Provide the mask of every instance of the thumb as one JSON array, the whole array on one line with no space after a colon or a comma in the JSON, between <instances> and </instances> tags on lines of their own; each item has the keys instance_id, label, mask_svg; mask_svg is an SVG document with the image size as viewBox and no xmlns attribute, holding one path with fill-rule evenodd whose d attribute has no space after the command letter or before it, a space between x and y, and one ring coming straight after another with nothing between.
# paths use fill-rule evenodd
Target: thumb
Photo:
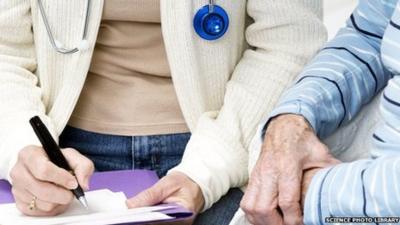
<instances>
[{"instance_id":1,"label":"thumb","mask_svg":"<svg viewBox=\"0 0 400 225\"><path fill-rule=\"evenodd\" d=\"M334 157L331 153L329 149L325 144L321 143L319 147L323 151L319 154L316 155L319 156L319 160L324 164L324 167L335 165L341 163L341 161Z\"/></svg>"},{"instance_id":2,"label":"thumb","mask_svg":"<svg viewBox=\"0 0 400 225\"><path fill-rule=\"evenodd\" d=\"M163 178L153 186L150 188L140 193L136 196L128 200L127 199L126 205L127 203L128 208L135 208L148 206L152 206L158 204L162 202L172 194L176 192L179 188L179 185L172 178L171 180L169 176L167 176Z\"/></svg>"},{"instance_id":3,"label":"thumb","mask_svg":"<svg viewBox=\"0 0 400 225\"><path fill-rule=\"evenodd\" d=\"M90 178L94 171L94 167L93 162L84 156L74 149L70 148L67 148L62 150L62 151L73 171L79 183L84 190L88 190L89 188L89 184Z\"/></svg>"},{"instance_id":4,"label":"thumb","mask_svg":"<svg viewBox=\"0 0 400 225\"><path fill-rule=\"evenodd\" d=\"M324 144L320 142L312 146L311 153L312 154L310 154L304 169L317 168L323 168L327 167L341 163L341 161L335 158L330 152L328 147Z\"/></svg>"},{"instance_id":5,"label":"thumb","mask_svg":"<svg viewBox=\"0 0 400 225\"><path fill-rule=\"evenodd\" d=\"M341 161L333 156L333 155L329 153L327 157L326 157L324 162L329 166L335 165L341 163Z\"/></svg>"}]
</instances>

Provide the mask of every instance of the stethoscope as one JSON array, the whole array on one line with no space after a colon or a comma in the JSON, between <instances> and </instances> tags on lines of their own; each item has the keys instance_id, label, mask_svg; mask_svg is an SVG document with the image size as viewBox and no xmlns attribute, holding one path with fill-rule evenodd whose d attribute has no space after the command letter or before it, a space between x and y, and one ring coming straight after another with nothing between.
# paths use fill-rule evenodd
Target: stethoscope
<instances>
[{"instance_id":1,"label":"stethoscope","mask_svg":"<svg viewBox=\"0 0 400 225\"><path fill-rule=\"evenodd\" d=\"M209 3L200 9L198 11L195 15L193 21L193 26L195 31L202 39L210 41L216 40L220 38L225 34L228 29L229 25L229 17L225 10L221 7L215 4L215 0L209 0ZM88 23L90 11L91 0L87 0L85 17L82 35L82 38L78 46L70 49L63 47L63 44L55 38L49 24L48 19L41 0L37 0L38 2L39 10L48 35L50 42L52 46L58 53L65 54L70 54L89 49L89 44L87 40Z\"/></svg>"},{"instance_id":2,"label":"stethoscope","mask_svg":"<svg viewBox=\"0 0 400 225\"><path fill-rule=\"evenodd\" d=\"M220 38L225 34L228 29L229 25L229 17L225 10L221 7L215 4L215 0L209 0L208 4L200 9L196 14L193 21L193 25L196 32L200 37L206 40L216 40Z\"/></svg>"}]
</instances>

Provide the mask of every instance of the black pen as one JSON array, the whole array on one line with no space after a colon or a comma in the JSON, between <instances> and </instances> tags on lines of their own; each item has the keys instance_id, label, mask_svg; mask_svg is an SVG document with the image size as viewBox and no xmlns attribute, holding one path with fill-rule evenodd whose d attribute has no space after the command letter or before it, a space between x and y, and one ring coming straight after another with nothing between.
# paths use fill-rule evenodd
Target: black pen
<instances>
[{"instance_id":1,"label":"black pen","mask_svg":"<svg viewBox=\"0 0 400 225\"><path fill-rule=\"evenodd\" d=\"M62 153L60 148L52 137L50 133L44 124L38 116L35 116L29 121L34 131L41 143L43 147L51 162L61 168L73 173L71 168L66 159ZM78 185L77 189L71 190L75 196L84 207L88 209L88 205L84 193L83 189Z\"/></svg>"}]
</instances>

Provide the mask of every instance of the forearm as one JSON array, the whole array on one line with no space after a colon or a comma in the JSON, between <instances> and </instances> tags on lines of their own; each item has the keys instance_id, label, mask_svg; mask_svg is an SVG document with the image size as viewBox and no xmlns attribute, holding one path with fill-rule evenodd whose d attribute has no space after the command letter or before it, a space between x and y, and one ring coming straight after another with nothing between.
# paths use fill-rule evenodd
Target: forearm
<instances>
[{"instance_id":1,"label":"forearm","mask_svg":"<svg viewBox=\"0 0 400 225\"><path fill-rule=\"evenodd\" d=\"M39 143L32 129L29 124L29 119L36 115L41 117L56 138L51 120L46 115L46 110L42 100L42 91L38 84L38 79L34 72L37 68L32 28L31 3L29 0L16 0L14 1L0 1L0 94L0 100L1 104L0 111L0 178L9 178L9 172L15 161L19 150L28 145L38 145Z\"/></svg>"},{"instance_id":2,"label":"forearm","mask_svg":"<svg viewBox=\"0 0 400 225\"><path fill-rule=\"evenodd\" d=\"M369 102L387 82L391 77L390 71L386 70L379 56L381 41L380 37L394 9L382 5L379 1L366 2L362 1L354 12L352 18L348 20L346 27L342 29L334 39L326 45L316 57L297 78L295 83L282 97L274 111L270 114L270 118L283 113L290 113L302 115L309 121L319 137L323 138L328 136L341 125L351 120L358 113L362 106ZM363 18L362 14L369 15Z\"/></svg>"},{"instance_id":3,"label":"forearm","mask_svg":"<svg viewBox=\"0 0 400 225\"><path fill-rule=\"evenodd\" d=\"M188 145L182 162L176 169L186 174L202 187L206 202L205 208L209 207L232 187L245 185L248 177L248 148L261 119L272 109L283 91L322 44L326 37L324 27L317 15L321 15L322 7L321 1L308 1L300 0L270 1L250 0L247 4L248 15L252 17L255 22L246 29L246 42L253 47L247 50L236 66L226 87L223 106L217 111L204 113L193 133L193 137Z\"/></svg>"}]
</instances>

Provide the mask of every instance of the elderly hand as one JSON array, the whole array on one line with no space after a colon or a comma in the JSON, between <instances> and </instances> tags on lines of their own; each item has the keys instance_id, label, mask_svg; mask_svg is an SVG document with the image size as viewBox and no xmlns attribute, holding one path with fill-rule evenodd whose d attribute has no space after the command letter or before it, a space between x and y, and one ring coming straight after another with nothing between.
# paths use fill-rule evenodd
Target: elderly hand
<instances>
[{"instance_id":1,"label":"elderly hand","mask_svg":"<svg viewBox=\"0 0 400 225\"><path fill-rule=\"evenodd\" d=\"M178 204L195 213L199 213L203 207L204 203L204 198L200 188L197 184L184 174L179 172L174 172L169 174L163 178L157 183L152 187L144 191L131 199L127 200L127 204L129 208L134 208L139 207L150 206L161 203L174 203Z\"/></svg>"},{"instance_id":2,"label":"elderly hand","mask_svg":"<svg viewBox=\"0 0 400 225\"><path fill-rule=\"evenodd\" d=\"M76 188L79 182L83 189L87 190L89 185L89 179L94 170L93 163L88 159L73 149L63 149L62 151L72 169L75 171L76 178L67 171L58 167L50 162L42 147L32 146L28 146L20 151L17 162L10 173L13 183L12 192L16 201L16 205L19 210L26 215L33 216L53 216L64 212L68 207L70 203L74 200L74 196L70 190Z\"/></svg>"},{"instance_id":3,"label":"elderly hand","mask_svg":"<svg viewBox=\"0 0 400 225\"><path fill-rule=\"evenodd\" d=\"M313 168L323 168L338 163L338 160L331 156L327 148L318 138L308 123L303 117L297 115L287 114L276 117L271 121L266 132L262 151L250 177L249 184L241 203L241 207L244 211L248 220L255 225L297 225L302 224L301 195L301 190L303 171Z\"/></svg>"}]
</instances>

